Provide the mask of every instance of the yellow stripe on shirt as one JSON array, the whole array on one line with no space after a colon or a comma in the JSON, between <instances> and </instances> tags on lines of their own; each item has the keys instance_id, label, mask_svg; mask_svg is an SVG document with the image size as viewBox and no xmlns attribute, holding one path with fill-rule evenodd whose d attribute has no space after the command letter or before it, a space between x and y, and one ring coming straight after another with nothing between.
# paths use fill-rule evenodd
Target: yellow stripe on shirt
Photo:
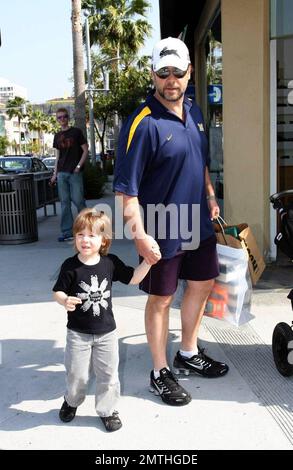
<instances>
[{"instance_id":1,"label":"yellow stripe on shirt","mask_svg":"<svg viewBox=\"0 0 293 470\"><path fill-rule=\"evenodd\" d=\"M143 108L141 112L137 115L132 124L130 129L128 139L126 153L127 153L134 135L135 131L137 127L144 117L152 113L149 107L147 106L144 108Z\"/></svg>"}]
</instances>

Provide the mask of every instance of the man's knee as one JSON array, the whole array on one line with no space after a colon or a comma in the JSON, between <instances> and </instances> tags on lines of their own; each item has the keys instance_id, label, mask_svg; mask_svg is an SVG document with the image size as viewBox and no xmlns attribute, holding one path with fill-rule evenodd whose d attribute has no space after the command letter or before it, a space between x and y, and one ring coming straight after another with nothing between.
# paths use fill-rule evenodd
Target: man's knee
<instances>
[{"instance_id":1,"label":"man's knee","mask_svg":"<svg viewBox=\"0 0 293 470\"><path fill-rule=\"evenodd\" d=\"M172 302L172 300L173 296L163 296L149 295L147 303L147 307L148 307L153 311L162 311L167 310L169 309Z\"/></svg>"},{"instance_id":2,"label":"man's knee","mask_svg":"<svg viewBox=\"0 0 293 470\"><path fill-rule=\"evenodd\" d=\"M211 280L201 281L188 281L187 284L187 291L190 293L195 295L208 296L214 287L215 279L209 279Z\"/></svg>"}]
</instances>

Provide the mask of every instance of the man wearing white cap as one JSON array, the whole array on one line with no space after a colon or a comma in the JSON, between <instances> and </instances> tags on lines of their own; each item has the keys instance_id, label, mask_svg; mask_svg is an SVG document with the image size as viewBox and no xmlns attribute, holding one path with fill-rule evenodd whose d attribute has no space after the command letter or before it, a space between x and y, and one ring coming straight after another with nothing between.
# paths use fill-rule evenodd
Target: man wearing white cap
<instances>
[{"instance_id":1,"label":"man wearing white cap","mask_svg":"<svg viewBox=\"0 0 293 470\"><path fill-rule=\"evenodd\" d=\"M152 77L155 89L146 100L125 122L120 133L117 159L115 168L114 189L118 195L122 195L125 215L135 229L134 239L138 253L148 263L153 265L148 275L140 285L141 290L149 294L145 317L146 333L154 364L150 377L150 389L166 403L174 406L187 405L192 397L179 383L170 370L166 355L168 335L169 308L179 279L186 279L187 285L181 308L182 338L181 346L173 361L174 372L198 374L207 377L221 377L227 373L228 365L209 358L197 344L198 333L207 298L219 273L216 249L216 240L211 220L219 215L219 207L215 197L208 170L209 160L207 140L201 110L184 95L190 78L191 67L188 49L181 40L169 37L158 42L153 49L152 60ZM159 260L146 233L151 231L160 248L163 259ZM150 227L150 208L165 208L153 218L153 226ZM194 225L198 234L198 244L193 244ZM160 217L163 213L166 231L161 230ZM140 212L140 205L143 209L143 221ZM200 208L197 213L193 212L194 207ZM188 227L189 238L185 235Z\"/></svg>"}]
</instances>

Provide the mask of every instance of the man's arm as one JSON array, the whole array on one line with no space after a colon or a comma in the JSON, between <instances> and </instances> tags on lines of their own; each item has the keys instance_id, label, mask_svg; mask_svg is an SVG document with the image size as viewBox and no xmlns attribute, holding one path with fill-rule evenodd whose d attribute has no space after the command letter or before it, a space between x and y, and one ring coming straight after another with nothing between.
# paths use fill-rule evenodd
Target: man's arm
<instances>
[{"instance_id":1,"label":"man's arm","mask_svg":"<svg viewBox=\"0 0 293 470\"><path fill-rule=\"evenodd\" d=\"M122 199L124 217L132 235L132 237L136 245L136 248L139 254L145 259L146 263L151 265L157 263L161 257L159 253L157 244L153 238L146 234L140 212L138 198L135 196L129 196L122 193L116 192L116 196L118 196L119 203Z\"/></svg>"},{"instance_id":2,"label":"man's arm","mask_svg":"<svg viewBox=\"0 0 293 470\"><path fill-rule=\"evenodd\" d=\"M211 219L217 218L218 217L220 213L220 209L217 202L215 195L215 193L210 177L208 168L206 166L205 175L205 182L206 194L208 205L210 212Z\"/></svg>"},{"instance_id":3,"label":"man's arm","mask_svg":"<svg viewBox=\"0 0 293 470\"><path fill-rule=\"evenodd\" d=\"M86 143L84 144L82 144L81 147L83 152L80 160L77 166L74 171L76 173L80 172L87 158L88 154L88 144Z\"/></svg>"}]
</instances>

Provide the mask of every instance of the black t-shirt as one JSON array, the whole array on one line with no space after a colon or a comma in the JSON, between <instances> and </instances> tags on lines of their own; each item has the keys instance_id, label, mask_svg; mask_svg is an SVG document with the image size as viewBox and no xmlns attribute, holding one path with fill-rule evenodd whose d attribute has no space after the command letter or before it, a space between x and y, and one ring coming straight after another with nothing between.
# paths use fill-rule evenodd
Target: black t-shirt
<instances>
[{"instance_id":1,"label":"black t-shirt","mask_svg":"<svg viewBox=\"0 0 293 470\"><path fill-rule=\"evenodd\" d=\"M84 264L79 260L77 255L65 260L61 267L59 276L53 288L55 292L60 291L64 292L68 295L78 297L82 300L82 304L77 304L74 312L68 312L68 320L67 327L72 330L89 334L103 334L114 330L116 325L112 309L112 297L111 292L112 282L117 281L128 284L133 276L134 268L126 265L115 255L109 254L106 256L101 256L98 264L90 266Z\"/></svg>"},{"instance_id":2,"label":"black t-shirt","mask_svg":"<svg viewBox=\"0 0 293 470\"><path fill-rule=\"evenodd\" d=\"M53 147L59 150L59 156L57 168L57 171L73 173L76 167L80 160L81 156L83 152L81 146L87 142L82 132L79 128L71 127L65 131L60 131L54 135Z\"/></svg>"}]
</instances>

